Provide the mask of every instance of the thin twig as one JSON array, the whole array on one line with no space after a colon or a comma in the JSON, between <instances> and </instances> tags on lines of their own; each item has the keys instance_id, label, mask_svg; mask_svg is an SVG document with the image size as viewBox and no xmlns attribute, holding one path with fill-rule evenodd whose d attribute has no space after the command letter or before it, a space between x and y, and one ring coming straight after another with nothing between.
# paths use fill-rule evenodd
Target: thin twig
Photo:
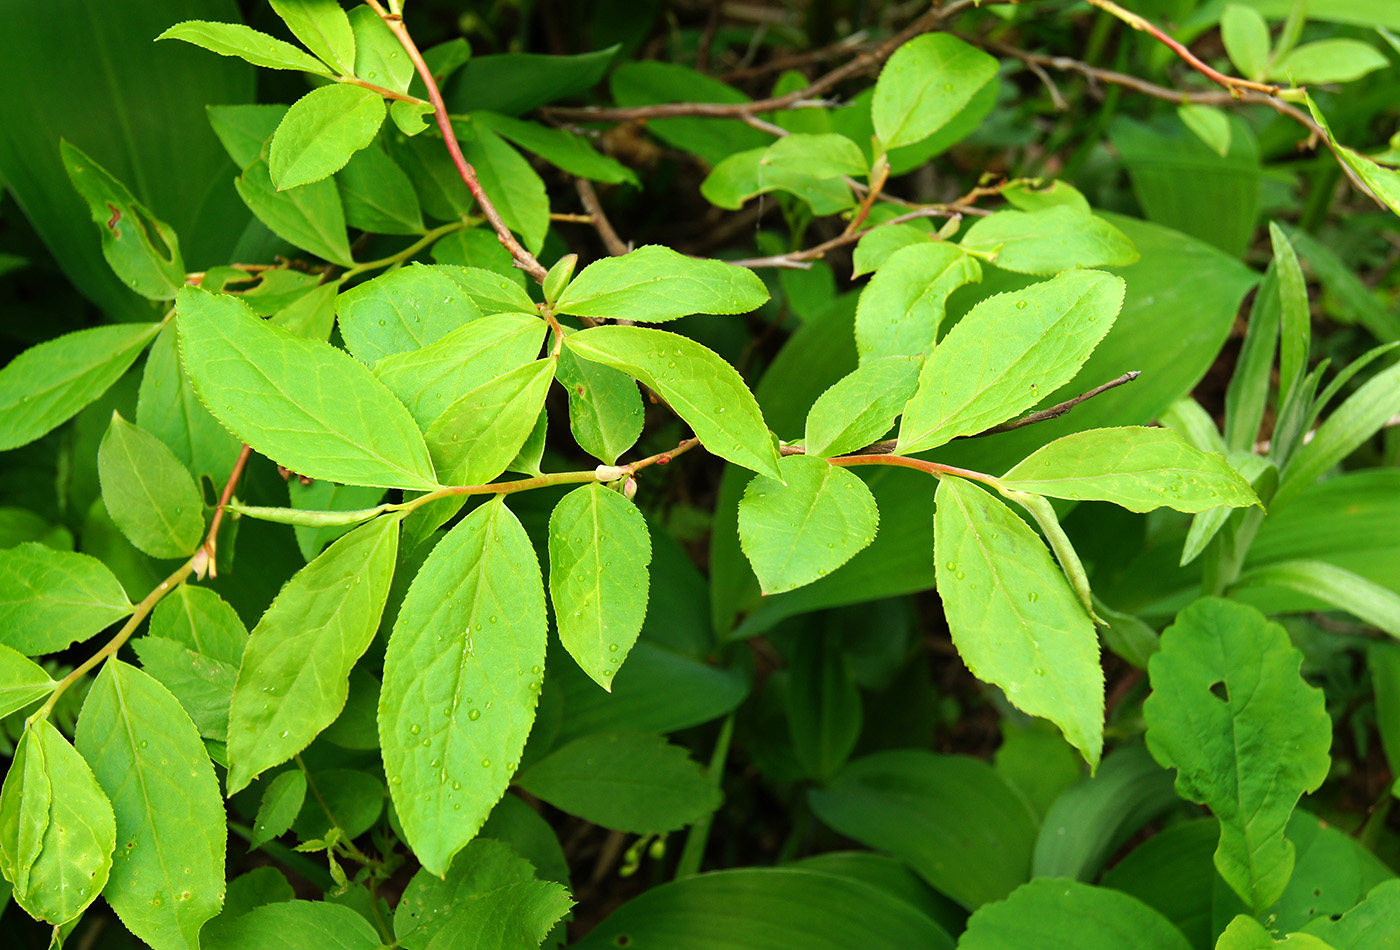
<instances>
[{"instance_id":1,"label":"thin twig","mask_svg":"<svg viewBox=\"0 0 1400 950\"><path fill-rule=\"evenodd\" d=\"M626 255L629 251L629 245L622 241L603 210L596 192L591 182L583 178L575 178L575 187L584 208L610 255L615 256Z\"/></svg>"},{"instance_id":2,"label":"thin twig","mask_svg":"<svg viewBox=\"0 0 1400 950\"><path fill-rule=\"evenodd\" d=\"M216 560L217 535L223 516L252 451L250 445L244 444L223 490L218 505L215 509L206 539L200 550L207 560L207 569L209 577L217 577ZM196 563L193 567L202 578L204 565Z\"/></svg>"},{"instance_id":3,"label":"thin twig","mask_svg":"<svg viewBox=\"0 0 1400 950\"><path fill-rule=\"evenodd\" d=\"M1065 415L1080 404L1103 393L1133 381L1140 376L1141 371L1132 371L1080 395L1051 407L1031 413L1018 419L1002 423L969 437L978 437L1010 431Z\"/></svg>"},{"instance_id":4,"label":"thin twig","mask_svg":"<svg viewBox=\"0 0 1400 950\"><path fill-rule=\"evenodd\" d=\"M966 209L961 207L939 206L929 206L899 216L881 224L842 234L809 248L785 254L731 261L734 265L748 268L771 267L793 269L807 269L811 266L808 262L822 258L828 251L856 242L865 235L876 228L929 217L958 218Z\"/></svg>"}]
</instances>

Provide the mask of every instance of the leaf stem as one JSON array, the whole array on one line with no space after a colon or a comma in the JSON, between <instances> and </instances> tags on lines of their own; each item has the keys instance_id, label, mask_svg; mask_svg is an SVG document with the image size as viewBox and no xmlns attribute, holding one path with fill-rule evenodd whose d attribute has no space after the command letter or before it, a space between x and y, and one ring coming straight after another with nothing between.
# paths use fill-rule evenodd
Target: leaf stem
<instances>
[{"instance_id":1,"label":"leaf stem","mask_svg":"<svg viewBox=\"0 0 1400 950\"><path fill-rule=\"evenodd\" d=\"M350 268L338 279L343 282L370 270L385 267L408 260L420 251L446 235L465 228L468 222L464 220L451 222L425 232L423 236L407 247L396 253L377 260L358 264Z\"/></svg>"},{"instance_id":2,"label":"leaf stem","mask_svg":"<svg viewBox=\"0 0 1400 950\"><path fill-rule=\"evenodd\" d=\"M1002 487L1001 482L993 476L983 473L916 458L882 453L878 454L838 456L827 460L832 466L849 467L864 465L884 465L909 468L939 477L946 475L952 475L984 483L1000 491Z\"/></svg>"}]
</instances>

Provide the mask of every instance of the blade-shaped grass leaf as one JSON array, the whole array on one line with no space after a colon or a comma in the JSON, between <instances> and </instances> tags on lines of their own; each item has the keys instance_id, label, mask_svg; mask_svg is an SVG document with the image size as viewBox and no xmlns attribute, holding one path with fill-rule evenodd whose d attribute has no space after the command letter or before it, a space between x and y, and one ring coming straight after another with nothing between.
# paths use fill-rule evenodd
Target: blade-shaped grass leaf
<instances>
[{"instance_id":1,"label":"blade-shaped grass leaf","mask_svg":"<svg viewBox=\"0 0 1400 950\"><path fill-rule=\"evenodd\" d=\"M998 65L995 58L946 33L932 33L917 37L903 44L885 64L876 85L871 110L874 128L883 151L921 141L943 127L966 106L974 94L996 76Z\"/></svg>"},{"instance_id":2,"label":"blade-shaped grass leaf","mask_svg":"<svg viewBox=\"0 0 1400 950\"><path fill-rule=\"evenodd\" d=\"M568 393L570 428L580 447L606 464L614 464L619 456L633 446L641 434L644 419L643 402L636 382L624 373L611 367L581 359L565 348L560 355L557 377Z\"/></svg>"},{"instance_id":3,"label":"blade-shaped grass leaf","mask_svg":"<svg viewBox=\"0 0 1400 950\"><path fill-rule=\"evenodd\" d=\"M759 475L750 482L739 505L738 523L741 543L766 595L804 586L838 568L874 540L880 517L873 495L862 480L844 468L831 465L823 458L793 455L782 458L777 466L782 480Z\"/></svg>"},{"instance_id":4,"label":"blade-shaped grass leaf","mask_svg":"<svg viewBox=\"0 0 1400 950\"><path fill-rule=\"evenodd\" d=\"M645 519L633 504L617 492L596 483L573 490L556 505L549 521L549 587L560 642L589 677L607 690L637 638L647 611L651 542Z\"/></svg>"},{"instance_id":5,"label":"blade-shaped grass leaf","mask_svg":"<svg viewBox=\"0 0 1400 950\"><path fill-rule=\"evenodd\" d=\"M337 318L348 350L364 363L373 364L387 356L421 349L441 339L452 331L480 317L482 313L456 283L436 268L420 264L412 264L360 285L340 295L336 303Z\"/></svg>"},{"instance_id":6,"label":"blade-shaped grass leaf","mask_svg":"<svg viewBox=\"0 0 1400 950\"><path fill-rule=\"evenodd\" d=\"M112 867L116 836L113 808L85 760L45 717L30 724L19 741L0 793L0 869L13 885L13 898L30 916L58 926L79 916L97 897L107 883Z\"/></svg>"},{"instance_id":7,"label":"blade-shaped grass leaf","mask_svg":"<svg viewBox=\"0 0 1400 950\"><path fill-rule=\"evenodd\" d=\"M1332 728L1321 690L1307 684L1299 674L1302 654L1293 647L1286 631L1252 607L1209 597L1190 605L1162 635L1161 650L1148 661L1152 692L1143 704L1149 750L1164 767L1178 769L1176 788L1182 798L1208 806L1220 821L1220 841L1213 861L1222 878L1256 913L1272 905L1283 892L1294 869L1294 846L1284 836L1286 824L1301 794L1318 788L1328 772Z\"/></svg>"},{"instance_id":8,"label":"blade-shaped grass leaf","mask_svg":"<svg viewBox=\"0 0 1400 950\"><path fill-rule=\"evenodd\" d=\"M221 910L225 887L226 817L214 770L197 730L174 696L153 677L113 657L108 660L87 695L78 722L75 742L111 802L115 817L118 846L103 895L131 932L156 950L198 949L200 927Z\"/></svg>"},{"instance_id":9,"label":"blade-shaped grass leaf","mask_svg":"<svg viewBox=\"0 0 1400 950\"><path fill-rule=\"evenodd\" d=\"M1037 450L999 479L1008 488L1059 498L1108 501L1133 511L1143 512L1164 506L1187 512L1198 512L1219 506L1244 507L1260 503L1252 488L1221 455L1192 448L1178 433L1165 428L1126 427L1088 430L1063 437Z\"/></svg>"},{"instance_id":10,"label":"blade-shaped grass leaf","mask_svg":"<svg viewBox=\"0 0 1400 950\"><path fill-rule=\"evenodd\" d=\"M0 451L17 448L43 436L103 394L127 370L160 329L160 323L105 325L66 334L23 351L0 371Z\"/></svg>"},{"instance_id":11,"label":"blade-shaped grass leaf","mask_svg":"<svg viewBox=\"0 0 1400 950\"><path fill-rule=\"evenodd\" d=\"M176 24L157 36L156 40L177 39L222 55L238 57L254 65L272 69L297 70L330 76L330 70L318 60L293 45L239 23L227 23L197 20L191 20Z\"/></svg>"},{"instance_id":12,"label":"blade-shaped grass leaf","mask_svg":"<svg viewBox=\"0 0 1400 950\"><path fill-rule=\"evenodd\" d=\"M1096 271L1071 271L1021 290L994 296L980 302L948 334L925 362L918 390L905 409L897 451L906 455L932 448L957 437L979 433L1032 406L1070 380L1112 326L1123 301L1126 286L1121 278Z\"/></svg>"},{"instance_id":13,"label":"blade-shaped grass leaf","mask_svg":"<svg viewBox=\"0 0 1400 950\"><path fill-rule=\"evenodd\" d=\"M964 284L980 282L982 274L979 262L955 245L939 242L922 241L896 250L883 262L861 294L857 307L855 325L857 349L862 363L890 356L922 356L933 350L949 294Z\"/></svg>"},{"instance_id":14,"label":"blade-shaped grass leaf","mask_svg":"<svg viewBox=\"0 0 1400 950\"><path fill-rule=\"evenodd\" d=\"M963 249L992 255L992 262L1002 269L1029 274L1047 276L1076 267L1126 266L1139 259L1137 248L1120 230L1105 220L1075 206L1059 205L1031 212L1004 210L976 220L958 243Z\"/></svg>"},{"instance_id":15,"label":"blade-shaped grass leaf","mask_svg":"<svg viewBox=\"0 0 1400 950\"><path fill-rule=\"evenodd\" d=\"M0 642L26 655L39 655L58 651L87 638L132 612L132 607L120 582L106 565L90 555L55 550L35 541L0 551Z\"/></svg>"},{"instance_id":16,"label":"blade-shaped grass leaf","mask_svg":"<svg viewBox=\"0 0 1400 950\"><path fill-rule=\"evenodd\" d=\"M379 708L379 731L391 796L408 841L425 868L442 877L455 854L473 837L506 788L517 765L534 718L546 648L546 615L543 585L534 551L522 525L498 496L474 510L438 542L420 570L402 604L387 650Z\"/></svg>"},{"instance_id":17,"label":"blade-shaped grass leaf","mask_svg":"<svg viewBox=\"0 0 1400 950\"><path fill-rule=\"evenodd\" d=\"M1311 560L1297 560L1270 564L1249 570L1242 574L1232 590L1254 587L1274 587L1292 590L1344 610L1395 637L1400 638L1400 595L1354 572L1323 561Z\"/></svg>"},{"instance_id":18,"label":"blade-shaped grass leaf","mask_svg":"<svg viewBox=\"0 0 1400 950\"><path fill-rule=\"evenodd\" d=\"M658 392L693 430L709 452L765 475L778 478L778 456L757 403L738 373L713 351L685 337L655 329L629 326L596 326L568 336L564 344L579 357L622 370Z\"/></svg>"},{"instance_id":19,"label":"blade-shaped grass leaf","mask_svg":"<svg viewBox=\"0 0 1400 950\"><path fill-rule=\"evenodd\" d=\"M446 409L427 431L426 437L435 465L449 484L470 485L485 484L505 471L530 436L553 378L556 360L547 358L521 366L466 393Z\"/></svg>"},{"instance_id":20,"label":"blade-shaped grass leaf","mask_svg":"<svg viewBox=\"0 0 1400 950\"><path fill-rule=\"evenodd\" d=\"M922 359L908 356L890 356L867 361L828 389L813 403L806 420L805 449L808 455L826 457L844 454L863 447L886 434L917 388Z\"/></svg>"},{"instance_id":21,"label":"blade-shaped grass leaf","mask_svg":"<svg viewBox=\"0 0 1400 950\"><path fill-rule=\"evenodd\" d=\"M349 673L375 635L387 598L397 555L399 519L389 515L372 521L336 541L285 585L248 638L230 707L228 792L232 795L264 770L286 760L304 748L339 715L347 698Z\"/></svg>"},{"instance_id":22,"label":"blade-shaped grass leaf","mask_svg":"<svg viewBox=\"0 0 1400 950\"><path fill-rule=\"evenodd\" d=\"M300 475L348 484L432 490L437 483L423 438L409 413L361 363L326 343L302 338L259 320L241 300L185 287L177 306L182 361L202 401L242 441Z\"/></svg>"},{"instance_id":23,"label":"blade-shaped grass leaf","mask_svg":"<svg viewBox=\"0 0 1400 950\"><path fill-rule=\"evenodd\" d=\"M645 246L625 255L602 259L586 267L567 287L555 305L556 312L602 318L627 319L644 322L663 322L696 313L735 314L751 312L768 300L768 292L760 279L750 270L714 260L697 260L660 245Z\"/></svg>"},{"instance_id":24,"label":"blade-shaped grass leaf","mask_svg":"<svg viewBox=\"0 0 1400 950\"><path fill-rule=\"evenodd\" d=\"M115 412L99 447L97 462L104 503L112 519L139 550L155 558L175 558L190 555L199 545L204 534L203 496L184 465L159 438L130 423Z\"/></svg>"},{"instance_id":25,"label":"blade-shaped grass leaf","mask_svg":"<svg viewBox=\"0 0 1400 950\"><path fill-rule=\"evenodd\" d=\"M1104 681L1093 623L1042 542L1019 517L985 491L964 480L950 477L942 479L936 494L935 527L936 579L952 638L969 670L977 677L1000 687L1016 707L1054 722L1091 765L1096 767L1102 747Z\"/></svg>"},{"instance_id":26,"label":"blade-shaped grass leaf","mask_svg":"<svg viewBox=\"0 0 1400 950\"><path fill-rule=\"evenodd\" d=\"M309 92L290 107L272 137L268 156L269 172L273 183L279 192L323 180L343 168L354 153L368 146L377 133L386 113L385 102L378 93L356 85L331 83Z\"/></svg>"},{"instance_id":27,"label":"blade-shaped grass leaf","mask_svg":"<svg viewBox=\"0 0 1400 950\"><path fill-rule=\"evenodd\" d=\"M57 684L42 667L10 647L0 644L0 716L5 716L48 694Z\"/></svg>"}]
</instances>

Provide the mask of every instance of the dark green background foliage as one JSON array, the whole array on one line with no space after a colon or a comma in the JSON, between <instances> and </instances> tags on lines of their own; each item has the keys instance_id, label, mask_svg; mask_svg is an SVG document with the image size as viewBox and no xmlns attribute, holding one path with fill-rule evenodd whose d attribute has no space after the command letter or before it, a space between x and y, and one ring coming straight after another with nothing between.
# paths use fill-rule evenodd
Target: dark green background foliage
<instances>
[{"instance_id":1,"label":"dark green background foliage","mask_svg":"<svg viewBox=\"0 0 1400 950\"><path fill-rule=\"evenodd\" d=\"M347 950L480 948L1124 950L1388 950L1400 945L1400 780L1400 218L1400 12L1387 0L1189 0L867 3L833 0L447 3L443 0L140 0L115 6L5 2L0 40L0 502L0 942L6 947Z\"/></svg>"}]
</instances>

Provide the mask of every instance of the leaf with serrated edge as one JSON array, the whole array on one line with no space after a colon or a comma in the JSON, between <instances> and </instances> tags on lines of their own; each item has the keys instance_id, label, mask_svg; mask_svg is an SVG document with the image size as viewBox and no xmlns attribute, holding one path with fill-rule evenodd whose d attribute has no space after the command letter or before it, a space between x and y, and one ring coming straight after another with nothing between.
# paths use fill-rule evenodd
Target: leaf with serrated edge
<instances>
[{"instance_id":1,"label":"leaf with serrated edge","mask_svg":"<svg viewBox=\"0 0 1400 950\"><path fill-rule=\"evenodd\" d=\"M348 350L362 361L371 365L390 355L422 349L481 316L479 309L457 284L437 269L426 265L412 264L357 286L340 295L336 302L337 319Z\"/></svg>"},{"instance_id":2,"label":"leaf with serrated edge","mask_svg":"<svg viewBox=\"0 0 1400 950\"><path fill-rule=\"evenodd\" d=\"M670 744L662 737L630 732L586 736L556 750L518 776L520 787L566 812L605 827L640 834L661 834L696 822L720 806L720 792L683 748Z\"/></svg>"},{"instance_id":3,"label":"leaf with serrated edge","mask_svg":"<svg viewBox=\"0 0 1400 950\"><path fill-rule=\"evenodd\" d=\"M693 430L709 452L762 474L778 478L777 454L757 403L738 373L713 351L687 338L660 330L628 326L599 326L566 337L565 345L579 357L622 370L658 392Z\"/></svg>"},{"instance_id":4,"label":"leaf with serrated edge","mask_svg":"<svg viewBox=\"0 0 1400 950\"><path fill-rule=\"evenodd\" d=\"M423 490L438 487L426 445L411 415L367 369L349 355L321 341L304 339L259 320L241 300L185 287L177 303L181 358L203 403L234 434L259 452L303 476L348 484Z\"/></svg>"},{"instance_id":5,"label":"leaf with serrated edge","mask_svg":"<svg viewBox=\"0 0 1400 950\"><path fill-rule=\"evenodd\" d=\"M766 595L805 586L839 567L874 540L880 516L872 493L859 477L818 457L788 456L778 462L782 481L759 475L751 481L740 503L738 517L741 544Z\"/></svg>"},{"instance_id":6,"label":"leaf with serrated edge","mask_svg":"<svg viewBox=\"0 0 1400 950\"><path fill-rule=\"evenodd\" d=\"M419 870L404 889L393 916L394 935L399 945L409 950L426 947L448 923L483 893L509 884L530 881L536 877L536 871L531 862L518 854L512 844L489 837L477 837L462 849L454 859L445 877L441 878L424 869ZM512 796L502 801L523 804Z\"/></svg>"},{"instance_id":7,"label":"leaf with serrated edge","mask_svg":"<svg viewBox=\"0 0 1400 950\"><path fill-rule=\"evenodd\" d=\"M859 298L855 321L857 349L862 363L889 356L920 356L933 350L938 329L944 317L947 298L957 287L982 280L981 264L954 245L925 241L895 250L880 266Z\"/></svg>"},{"instance_id":8,"label":"leaf with serrated edge","mask_svg":"<svg viewBox=\"0 0 1400 950\"><path fill-rule=\"evenodd\" d=\"M208 477L213 486L225 485L241 448L239 441L212 416L200 401L179 362L177 328L173 321L162 330L147 356L140 386L136 411L136 424L164 443L198 480Z\"/></svg>"},{"instance_id":9,"label":"leaf with serrated edge","mask_svg":"<svg viewBox=\"0 0 1400 950\"><path fill-rule=\"evenodd\" d=\"M52 549L37 541L0 551L0 642L28 656L56 652L87 638L130 613L132 607L121 584L106 565L92 556Z\"/></svg>"},{"instance_id":10,"label":"leaf with serrated edge","mask_svg":"<svg viewBox=\"0 0 1400 950\"><path fill-rule=\"evenodd\" d=\"M303 806L307 789L307 775L299 768L292 768L276 776L268 785L263 794L253 825L253 834L248 845L255 849L290 830Z\"/></svg>"},{"instance_id":11,"label":"leaf with serrated edge","mask_svg":"<svg viewBox=\"0 0 1400 950\"><path fill-rule=\"evenodd\" d=\"M614 464L619 456L633 446L641 435L644 419L643 403L636 382L623 372L601 364L580 359L567 349L561 352L557 375L559 382L568 392L570 428L580 447L606 464Z\"/></svg>"},{"instance_id":12,"label":"leaf with serrated edge","mask_svg":"<svg viewBox=\"0 0 1400 950\"><path fill-rule=\"evenodd\" d=\"M805 450L808 455L829 457L850 452L863 447L887 433L908 400L916 390L922 362L919 357L891 356L866 362L825 391L813 404L807 416L805 432Z\"/></svg>"},{"instance_id":13,"label":"leaf with serrated edge","mask_svg":"<svg viewBox=\"0 0 1400 950\"><path fill-rule=\"evenodd\" d=\"M1294 846L1284 837L1287 822L1301 794L1316 790L1328 773L1332 727L1321 690L1307 684L1299 674L1302 654L1293 647L1286 631L1252 607L1210 597L1190 605L1161 636L1161 650L1148 661L1152 691L1143 705L1149 751L1165 767L1178 769L1176 788L1182 798L1208 806L1220 822L1221 834L1214 862L1221 876L1256 913L1272 905L1283 892L1294 869Z\"/></svg>"},{"instance_id":14,"label":"leaf with serrated edge","mask_svg":"<svg viewBox=\"0 0 1400 950\"><path fill-rule=\"evenodd\" d=\"M220 929L217 950L251 950L255 948L275 948L289 950L376 950L384 945L373 926L355 909L327 900L286 900L273 903L264 903L239 916Z\"/></svg>"},{"instance_id":15,"label":"leaf with serrated edge","mask_svg":"<svg viewBox=\"0 0 1400 950\"><path fill-rule=\"evenodd\" d=\"M874 130L885 150L921 141L943 127L966 106L976 92L996 76L998 65L995 58L946 33L933 33L917 37L903 44L886 63L876 84L871 109Z\"/></svg>"},{"instance_id":16,"label":"leaf with serrated edge","mask_svg":"<svg viewBox=\"0 0 1400 950\"><path fill-rule=\"evenodd\" d=\"M549 522L549 585L560 642L585 672L604 689L611 689L611 682L637 638L647 612L651 543L645 519L633 504L617 492L594 483L574 490L556 505Z\"/></svg>"},{"instance_id":17,"label":"leaf with serrated edge","mask_svg":"<svg viewBox=\"0 0 1400 950\"><path fill-rule=\"evenodd\" d=\"M761 280L750 270L714 260L697 260L662 246L653 245L637 249L625 255L600 260L586 267L567 287L555 306L556 312L603 318L628 319L645 322L667 321L695 313L728 314L748 313L767 301L769 295Z\"/></svg>"},{"instance_id":18,"label":"leaf with serrated edge","mask_svg":"<svg viewBox=\"0 0 1400 950\"><path fill-rule=\"evenodd\" d=\"M1032 406L1070 380L1112 326L1123 301L1126 286L1121 278L1095 271L1071 271L1021 290L997 295L980 302L940 342L925 363L918 391L907 405L899 434L898 453L909 454L932 448L956 438L981 432Z\"/></svg>"},{"instance_id":19,"label":"leaf with serrated edge","mask_svg":"<svg viewBox=\"0 0 1400 950\"><path fill-rule=\"evenodd\" d=\"M504 223L519 235L524 246L533 253L539 254L549 225L550 208L543 181L524 157L495 133L485 128L477 128L474 137L460 141L464 156L477 172L481 187L493 201Z\"/></svg>"},{"instance_id":20,"label":"leaf with serrated edge","mask_svg":"<svg viewBox=\"0 0 1400 950\"><path fill-rule=\"evenodd\" d=\"M935 517L936 581L954 643L972 674L1003 689L1011 703L1028 713L1052 720L1094 768L1100 757L1103 733L1104 683L1094 625L1038 536L1018 517L991 495L961 478L945 477L937 489Z\"/></svg>"},{"instance_id":21,"label":"leaf with serrated edge","mask_svg":"<svg viewBox=\"0 0 1400 950\"><path fill-rule=\"evenodd\" d=\"M333 181L316 182L285 192L279 192L273 184L266 162L259 158L248 166L234 184L240 197L253 214L275 234L295 246L311 252L327 260L348 267L354 263L347 239L344 209Z\"/></svg>"},{"instance_id":22,"label":"leaf with serrated edge","mask_svg":"<svg viewBox=\"0 0 1400 950\"><path fill-rule=\"evenodd\" d=\"M272 181L280 192L322 180L343 168L353 154L369 145L377 133L386 113L386 106L379 94L359 86L344 84L329 84L309 92L290 107L272 137L268 160Z\"/></svg>"},{"instance_id":23,"label":"leaf with serrated edge","mask_svg":"<svg viewBox=\"0 0 1400 950\"><path fill-rule=\"evenodd\" d=\"M504 472L529 437L542 408L557 362L551 358L532 362L494 379L465 394L446 409L427 431L426 438L436 466L449 484L484 484Z\"/></svg>"},{"instance_id":24,"label":"leaf with serrated edge","mask_svg":"<svg viewBox=\"0 0 1400 950\"><path fill-rule=\"evenodd\" d=\"M103 500L109 514L125 536L141 551L155 558L175 558L190 555L199 545L204 534L203 497L184 465L160 439L124 419L115 412L99 447L97 461Z\"/></svg>"},{"instance_id":25,"label":"leaf with serrated edge","mask_svg":"<svg viewBox=\"0 0 1400 950\"><path fill-rule=\"evenodd\" d=\"M355 62L356 46L353 31L347 16L337 0L269 0L272 6L294 35L318 57L342 75L352 75Z\"/></svg>"},{"instance_id":26,"label":"leaf with serrated edge","mask_svg":"<svg viewBox=\"0 0 1400 950\"><path fill-rule=\"evenodd\" d=\"M5 716L48 694L57 684L42 667L10 647L0 644L0 716Z\"/></svg>"},{"instance_id":27,"label":"leaf with serrated edge","mask_svg":"<svg viewBox=\"0 0 1400 950\"><path fill-rule=\"evenodd\" d=\"M153 677L113 657L106 662L85 699L76 730L76 746L91 766L98 782L112 801L119 845L103 895L131 932L156 950L199 947L198 935L202 924L220 911L224 894L226 837L226 818L214 769L197 731L173 695Z\"/></svg>"},{"instance_id":28,"label":"leaf with serrated edge","mask_svg":"<svg viewBox=\"0 0 1400 950\"><path fill-rule=\"evenodd\" d=\"M438 264L437 268L458 283L483 313L534 313L537 307L520 284L506 276L484 268L451 264ZM435 254L447 239L434 248ZM492 246L499 247L492 236ZM459 234L475 234L475 230Z\"/></svg>"},{"instance_id":29,"label":"leaf with serrated edge","mask_svg":"<svg viewBox=\"0 0 1400 950\"><path fill-rule=\"evenodd\" d=\"M103 394L129 367L161 328L159 323L102 326L66 334L23 351L0 371L0 451L12 449L34 441L65 421Z\"/></svg>"},{"instance_id":30,"label":"leaf with serrated edge","mask_svg":"<svg viewBox=\"0 0 1400 950\"><path fill-rule=\"evenodd\" d=\"M59 926L79 916L101 893L112 869L116 835L112 806L82 757L45 717L28 726L19 742L0 794L0 869L14 886L12 897L30 916Z\"/></svg>"},{"instance_id":31,"label":"leaf with serrated edge","mask_svg":"<svg viewBox=\"0 0 1400 950\"><path fill-rule=\"evenodd\" d=\"M1008 488L1057 498L1108 501L1133 511L1146 512L1163 506L1194 513L1219 506L1246 507L1260 502L1250 486L1220 454L1199 451L1172 430L1145 426L1087 430L1064 437L1038 449L999 479Z\"/></svg>"},{"instance_id":32,"label":"leaf with serrated edge","mask_svg":"<svg viewBox=\"0 0 1400 950\"><path fill-rule=\"evenodd\" d=\"M546 617L543 584L530 539L499 496L475 509L437 543L406 595L387 647L378 716L381 745L390 792L407 841L426 869L442 877L454 855L473 837L510 782L534 719L546 649Z\"/></svg>"},{"instance_id":33,"label":"leaf with serrated edge","mask_svg":"<svg viewBox=\"0 0 1400 950\"><path fill-rule=\"evenodd\" d=\"M374 637L388 595L397 553L399 518L382 516L339 539L286 583L249 637L230 707L228 792L232 794L245 786L259 773L301 751L338 716L347 699L349 673Z\"/></svg>"},{"instance_id":34,"label":"leaf with serrated edge","mask_svg":"<svg viewBox=\"0 0 1400 950\"><path fill-rule=\"evenodd\" d=\"M528 880L485 891L472 900L469 912L455 915L445 922L438 936L424 950L446 950L453 947L470 947L474 950L513 950L541 945L553 927L571 908L572 902L564 886L552 881Z\"/></svg>"},{"instance_id":35,"label":"leaf with serrated edge","mask_svg":"<svg viewBox=\"0 0 1400 950\"><path fill-rule=\"evenodd\" d=\"M297 70L330 76L330 69L295 46L242 24L191 20L176 24L157 36L155 40L178 39L224 56L235 56L262 68Z\"/></svg>"},{"instance_id":36,"label":"leaf with serrated edge","mask_svg":"<svg viewBox=\"0 0 1400 950\"><path fill-rule=\"evenodd\" d=\"M967 250L991 254L993 263L1004 270L1047 276L1075 267L1125 266L1137 262L1139 254L1132 242L1117 228L1105 220L1072 205L1060 205L1030 212L1004 210L976 220L961 239L960 246Z\"/></svg>"}]
</instances>

